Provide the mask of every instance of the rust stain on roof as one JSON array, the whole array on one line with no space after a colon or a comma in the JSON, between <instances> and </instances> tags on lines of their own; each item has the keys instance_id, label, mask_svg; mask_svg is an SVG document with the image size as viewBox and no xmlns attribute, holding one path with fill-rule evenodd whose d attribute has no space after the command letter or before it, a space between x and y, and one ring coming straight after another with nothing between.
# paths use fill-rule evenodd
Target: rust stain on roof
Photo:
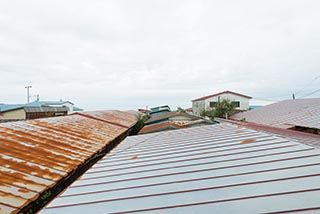
<instances>
[{"instance_id":1,"label":"rust stain on roof","mask_svg":"<svg viewBox=\"0 0 320 214\"><path fill-rule=\"evenodd\" d=\"M130 113L116 110L110 110L106 111L97 111L81 112L74 113L76 114L93 118L108 122L111 124L112 124L124 127L124 128L128 128L132 126L136 123L136 119L134 115ZM129 120L128 115L129 114L133 115L132 116Z\"/></svg>"},{"instance_id":2,"label":"rust stain on roof","mask_svg":"<svg viewBox=\"0 0 320 214\"><path fill-rule=\"evenodd\" d=\"M242 144L253 143L257 141L254 139L244 139L246 140L243 140L239 143Z\"/></svg>"},{"instance_id":3,"label":"rust stain on roof","mask_svg":"<svg viewBox=\"0 0 320 214\"><path fill-rule=\"evenodd\" d=\"M86 162L90 157L98 152L110 142L123 133L136 123L135 116L129 113L117 111L96 112L82 113L94 116L89 117L78 114L69 116L5 123L0 124L0 213L16 213L31 202L37 199L40 194L57 184L59 181L67 176L81 164Z\"/></svg>"}]
</instances>

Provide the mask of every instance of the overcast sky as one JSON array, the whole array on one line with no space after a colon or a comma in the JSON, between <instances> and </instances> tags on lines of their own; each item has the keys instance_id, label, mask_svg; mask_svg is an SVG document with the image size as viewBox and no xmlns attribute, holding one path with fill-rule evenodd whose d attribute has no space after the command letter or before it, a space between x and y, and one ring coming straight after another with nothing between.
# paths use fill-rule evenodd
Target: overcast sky
<instances>
[{"instance_id":1,"label":"overcast sky","mask_svg":"<svg viewBox=\"0 0 320 214\"><path fill-rule=\"evenodd\" d=\"M230 90L254 97L252 104L260 103L264 100L279 100L291 97L291 93L297 93L296 97L304 97L320 88L320 1L316 0L243 0L209 1L193 0L100 0L81 1L61 0L19 0L0 0L0 103L26 103L26 85L31 85L31 100L35 99L34 95L39 94L41 100L69 100L86 110L107 109L133 109L168 104L174 109L178 106L190 107L192 99L226 90ZM320 97L319 91L307 97Z\"/></svg>"}]
</instances>

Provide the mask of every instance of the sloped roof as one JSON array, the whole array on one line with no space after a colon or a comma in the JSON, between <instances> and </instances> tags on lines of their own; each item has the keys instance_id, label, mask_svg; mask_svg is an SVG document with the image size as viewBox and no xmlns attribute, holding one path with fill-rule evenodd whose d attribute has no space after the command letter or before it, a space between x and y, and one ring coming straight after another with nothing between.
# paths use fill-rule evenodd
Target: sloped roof
<instances>
[{"instance_id":1,"label":"sloped roof","mask_svg":"<svg viewBox=\"0 0 320 214\"><path fill-rule=\"evenodd\" d=\"M36 105L38 106L47 105L62 105L68 103L73 104L75 104L69 101L65 101L59 100L61 101L35 101L28 104L32 105Z\"/></svg>"},{"instance_id":2,"label":"sloped roof","mask_svg":"<svg viewBox=\"0 0 320 214\"><path fill-rule=\"evenodd\" d=\"M43 106L35 107L27 106L29 107L24 107L25 112L29 113L34 112L68 112L69 109L66 107L57 107Z\"/></svg>"},{"instance_id":3,"label":"sloped roof","mask_svg":"<svg viewBox=\"0 0 320 214\"><path fill-rule=\"evenodd\" d=\"M164 105L162 106L153 107L150 109L152 114L153 113L160 111L167 110L171 111L170 110L170 107L168 105Z\"/></svg>"},{"instance_id":4,"label":"sloped roof","mask_svg":"<svg viewBox=\"0 0 320 214\"><path fill-rule=\"evenodd\" d=\"M114 124L114 125L121 126L125 128L129 128L133 126L136 122L136 118L134 114L122 111L116 110L106 110L102 111L94 111L78 112L74 114L90 117L96 119L102 120L102 121ZM129 114L130 116L130 117L128 116Z\"/></svg>"},{"instance_id":5,"label":"sloped roof","mask_svg":"<svg viewBox=\"0 0 320 214\"><path fill-rule=\"evenodd\" d=\"M315 98L311 99L306 99L286 100L275 103L253 110L241 113L236 114L230 118L237 120L244 118L249 122L253 122L259 124L263 124L285 129L297 126L320 129L320 98Z\"/></svg>"},{"instance_id":6,"label":"sloped roof","mask_svg":"<svg viewBox=\"0 0 320 214\"><path fill-rule=\"evenodd\" d=\"M72 213L89 213L93 211L97 214L106 213L212 213L265 213L303 211L319 211L320 197L320 153L318 149L266 133L260 132L239 126L224 123L217 125L212 125L129 137L110 153L98 162L64 192L61 196L50 203L41 213L47 214Z\"/></svg>"},{"instance_id":7,"label":"sloped roof","mask_svg":"<svg viewBox=\"0 0 320 214\"><path fill-rule=\"evenodd\" d=\"M36 101L32 102L23 104L0 104L0 112L12 111L13 110L19 109L25 107L38 107L54 105L62 105L68 103L73 104L72 102L68 101ZM77 111L81 111L83 109L74 106L75 109L73 110Z\"/></svg>"},{"instance_id":8,"label":"sloped roof","mask_svg":"<svg viewBox=\"0 0 320 214\"><path fill-rule=\"evenodd\" d=\"M22 108L25 106L22 104L0 104L0 112L4 112L16 109Z\"/></svg>"},{"instance_id":9,"label":"sloped roof","mask_svg":"<svg viewBox=\"0 0 320 214\"><path fill-rule=\"evenodd\" d=\"M154 132L166 130L171 129L183 128L185 127L184 125L180 125L170 121L166 121L164 122L153 124L147 125L142 128L139 132L139 134L149 133Z\"/></svg>"},{"instance_id":10,"label":"sloped roof","mask_svg":"<svg viewBox=\"0 0 320 214\"><path fill-rule=\"evenodd\" d=\"M4 123L0 124L0 213L16 213L38 199L40 195L56 185L76 170L81 165L105 148L109 143L128 130L128 128L112 124L96 119L79 115L70 115L72 116L59 117ZM116 118L118 113L125 123L124 115L126 114L127 118L127 125L131 126L135 123L133 114L112 111ZM109 120L105 116L104 120ZM85 114L90 115L90 113Z\"/></svg>"},{"instance_id":11,"label":"sloped roof","mask_svg":"<svg viewBox=\"0 0 320 214\"><path fill-rule=\"evenodd\" d=\"M186 113L175 111L174 112L170 112L162 115L152 117L145 122L145 124L147 124L157 121L165 119L174 117L179 116L183 116L194 120L201 119L201 117L200 117Z\"/></svg>"},{"instance_id":12,"label":"sloped roof","mask_svg":"<svg viewBox=\"0 0 320 214\"><path fill-rule=\"evenodd\" d=\"M224 94L232 94L243 97L250 99L252 98L252 97L242 94L230 91L225 91L221 92L214 94L202 97L192 100L192 102L197 101L203 100L213 97L218 96Z\"/></svg>"},{"instance_id":13,"label":"sloped roof","mask_svg":"<svg viewBox=\"0 0 320 214\"><path fill-rule=\"evenodd\" d=\"M292 140L320 149L320 135L313 134L294 130L286 129L279 128L266 125L253 123L249 122L243 122L232 120L228 120L220 118L217 120L220 122L227 122L239 125L250 128L256 130L264 132L272 133L272 134Z\"/></svg>"}]
</instances>

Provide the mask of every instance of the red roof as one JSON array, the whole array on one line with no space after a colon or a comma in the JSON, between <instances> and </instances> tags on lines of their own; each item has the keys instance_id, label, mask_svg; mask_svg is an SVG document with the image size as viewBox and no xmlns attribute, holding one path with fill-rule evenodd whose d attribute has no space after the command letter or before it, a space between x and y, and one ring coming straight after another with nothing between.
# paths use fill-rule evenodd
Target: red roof
<instances>
[{"instance_id":1,"label":"red roof","mask_svg":"<svg viewBox=\"0 0 320 214\"><path fill-rule=\"evenodd\" d=\"M238 93L230 91L224 91L222 92L206 96L192 100L192 102L197 101L204 100L215 96L219 96L219 95L228 93L244 97L249 99L253 98L252 97Z\"/></svg>"},{"instance_id":2,"label":"red roof","mask_svg":"<svg viewBox=\"0 0 320 214\"><path fill-rule=\"evenodd\" d=\"M193 110L193 108L191 107L184 110L187 110L185 111L192 112Z\"/></svg>"}]
</instances>

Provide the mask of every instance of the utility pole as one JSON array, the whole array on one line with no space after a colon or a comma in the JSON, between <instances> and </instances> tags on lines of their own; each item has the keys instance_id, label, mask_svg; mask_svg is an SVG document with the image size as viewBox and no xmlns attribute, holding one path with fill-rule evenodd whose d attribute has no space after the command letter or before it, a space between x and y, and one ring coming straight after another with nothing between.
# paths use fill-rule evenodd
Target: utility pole
<instances>
[{"instance_id":1,"label":"utility pole","mask_svg":"<svg viewBox=\"0 0 320 214\"><path fill-rule=\"evenodd\" d=\"M29 93L30 88L33 88L30 86L25 86L25 87L27 90L27 103L29 103L30 96Z\"/></svg>"}]
</instances>

